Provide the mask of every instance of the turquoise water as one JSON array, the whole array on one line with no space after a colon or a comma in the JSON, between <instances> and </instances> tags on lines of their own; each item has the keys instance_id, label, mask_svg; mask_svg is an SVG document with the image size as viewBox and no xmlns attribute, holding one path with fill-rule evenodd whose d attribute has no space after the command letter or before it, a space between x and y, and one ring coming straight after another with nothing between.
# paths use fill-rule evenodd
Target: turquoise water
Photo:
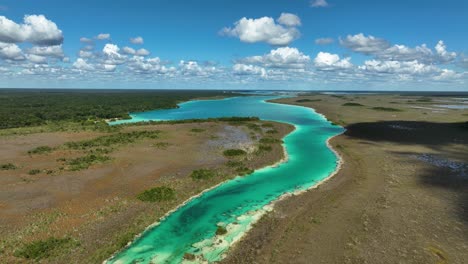
<instances>
[{"instance_id":1,"label":"turquoise water","mask_svg":"<svg viewBox=\"0 0 468 264\"><path fill-rule=\"evenodd\" d=\"M248 176L238 177L204 193L176 210L158 224L149 228L129 246L110 259L107 263L172 263L191 262L183 259L185 253L196 254L196 262L220 260L231 244L240 238L262 214L270 208L269 204L285 194L307 189L329 176L337 167L337 157L326 145L327 139L342 132L342 128L332 125L322 116L308 108L264 102L277 96L253 96L231 98L220 100L192 101L180 104L180 108L132 114L132 120L114 122L114 124L150 120L174 120L198 118L239 116L257 116L264 120L270 120L288 123L296 126L296 130L284 138L284 143L289 159L278 166L261 169ZM229 233L222 236L216 236L217 225L225 227Z\"/></svg>"}]
</instances>

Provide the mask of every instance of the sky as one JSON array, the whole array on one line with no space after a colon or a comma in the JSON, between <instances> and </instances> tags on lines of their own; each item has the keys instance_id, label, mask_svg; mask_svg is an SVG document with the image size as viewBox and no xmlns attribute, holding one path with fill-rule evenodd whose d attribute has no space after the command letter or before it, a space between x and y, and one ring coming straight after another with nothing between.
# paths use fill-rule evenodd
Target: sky
<instances>
[{"instance_id":1,"label":"sky","mask_svg":"<svg viewBox=\"0 0 468 264\"><path fill-rule=\"evenodd\" d=\"M0 0L0 88L130 88L153 89L256 89L331 90L421 90L468 91L468 0L425 1L317 0L156 0L152 1L134 0L93 1L33 0Z\"/></svg>"}]
</instances>

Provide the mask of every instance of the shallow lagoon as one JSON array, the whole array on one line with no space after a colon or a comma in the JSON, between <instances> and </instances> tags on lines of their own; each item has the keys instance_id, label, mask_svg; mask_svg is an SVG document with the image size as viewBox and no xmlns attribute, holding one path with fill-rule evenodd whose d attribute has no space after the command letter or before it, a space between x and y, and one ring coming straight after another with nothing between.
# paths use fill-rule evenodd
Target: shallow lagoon
<instances>
[{"instance_id":1,"label":"shallow lagoon","mask_svg":"<svg viewBox=\"0 0 468 264\"><path fill-rule=\"evenodd\" d=\"M149 228L128 247L111 258L107 263L176 263L187 262L183 257L186 252L197 256L197 262L204 260L210 262L220 260L231 244L239 239L263 213L270 209L269 205L283 195L307 189L328 177L336 168L338 159L326 144L327 139L342 132L342 128L331 124L322 116L308 108L265 102L278 96L251 96L214 100L192 101L180 104L180 108L131 114L132 119L113 122L113 124L154 120L173 120L238 116L256 116L262 119L283 122L295 125L297 129L284 138L284 145L288 155L288 161L275 167L270 167L255 171L253 174L228 181L190 201L172 213L155 226ZM227 228L228 233L222 236L216 236L217 225Z\"/></svg>"}]
</instances>

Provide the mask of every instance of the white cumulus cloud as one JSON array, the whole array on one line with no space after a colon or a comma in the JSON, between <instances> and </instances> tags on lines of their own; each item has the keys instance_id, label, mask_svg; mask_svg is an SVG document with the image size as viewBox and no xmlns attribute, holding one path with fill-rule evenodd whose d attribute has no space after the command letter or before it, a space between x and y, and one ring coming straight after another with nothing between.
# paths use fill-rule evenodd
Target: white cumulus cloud
<instances>
[{"instance_id":1,"label":"white cumulus cloud","mask_svg":"<svg viewBox=\"0 0 468 264\"><path fill-rule=\"evenodd\" d=\"M109 37L111 37L109 33L100 33L102 34L98 34L95 38L99 40L107 40L111 38Z\"/></svg>"},{"instance_id":2,"label":"white cumulus cloud","mask_svg":"<svg viewBox=\"0 0 468 264\"><path fill-rule=\"evenodd\" d=\"M197 76L208 76L218 72L218 70L213 66L203 66L199 65L197 61L187 61L181 60L179 64L179 70L182 75Z\"/></svg>"},{"instance_id":3,"label":"white cumulus cloud","mask_svg":"<svg viewBox=\"0 0 468 264\"><path fill-rule=\"evenodd\" d=\"M80 42L89 44L93 43L93 40L85 37L81 37L80 40Z\"/></svg>"},{"instance_id":4,"label":"white cumulus cloud","mask_svg":"<svg viewBox=\"0 0 468 264\"><path fill-rule=\"evenodd\" d=\"M329 6L328 2L325 0L312 0L310 3L311 6L314 7L318 8L319 7L325 7Z\"/></svg>"},{"instance_id":5,"label":"white cumulus cloud","mask_svg":"<svg viewBox=\"0 0 468 264\"><path fill-rule=\"evenodd\" d=\"M345 38L340 40L341 45L355 52L362 53L366 55L372 55L381 60L412 61L416 60L420 62L428 64L428 63L443 64L453 62L458 55L454 52L447 51L447 47L441 39L434 48L434 51L425 44L420 45L413 48L403 45L396 44L390 47L390 42L384 39L371 36L366 36L361 33L356 35L349 35Z\"/></svg>"},{"instance_id":6,"label":"white cumulus cloud","mask_svg":"<svg viewBox=\"0 0 468 264\"><path fill-rule=\"evenodd\" d=\"M139 49L138 49L135 54L139 56L146 56L150 54L151 53L147 50L143 48Z\"/></svg>"},{"instance_id":7,"label":"white cumulus cloud","mask_svg":"<svg viewBox=\"0 0 468 264\"><path fill-rule=\"evenodd\" d=\"M369 55L370 54L374 54L382 51L386 49L390 46L390 43L384 39L373 37L375 36L366 36L362 33L355 35L349 35L343 39L340 38L340 44L349 49L353 51Z\"/></svg>"},{"instance_id":8,"label":"white cumulus cloud","mask_svg":"<svg viewBox=\"0 0 468 264\"><path fill-rule=\"evenodd\" d=\"M64 53L62 47L62 45L55 45L53 46L35 46L30 49L27 50L28 53L31 54L49 57L59 58L63 58L64 57Z\"/></svg>"},{"instance_id":9,"label":"white cumulus cloud","mask_svg":"<svg viewBox=\"0 0 468 264\"><path fill-rule=\"evenodd\" d=\"M130 37L130 42L133 44L142 44L144 43L144 39L142 37L138 36L139 37L131 38Z\"/></svg>"},{"instance_id":10,"label":"white cumulus cloud","mask_svg":"<svg viewBox=\"0 0 468 264\"><path fill-rule=\"evenodd\" d=\"M110 57L121 57L121 54L119 53L120 49L117 45L113 44L106 44L102 50L104 54Z\"/></svg>"},{"instance_id":11,"label":"white cumulus cloud","mask_svg":"<svg viewBox=\"0 0 468 264\"><path fill-rule=\"evenodd\" d=\"M21 49L15 44L8 43L4 43L0 42L0 58L6 59L9 60L13 60L17 61L20 60L24 60L25 58Z\"/></svg>"},{"instance_id":12,"label":"white cumulus cloud","mask_svg":"<svg viewBox=\"0 0 468 264\"><path fill-rule=\"evenodd\" d=\"M412 61L388 61L372 60L364 61L364 65L360 66L359 68L366 71L370 72L390 74L397 74L420 75L425 75L441 71L438 68L432 65L428 65L421 63L416 60Z\"/></svg>"},{"instance_id":13,"label":"white cumulus cloud","mask_svg":"<svg viewBox=\"0 0 468 264\"><path fill-rule=\"evenodd\" d=\"M264 67L277 68L294 68L296 69L305 68L310 61L310 57L306 55L301 52L296 48L286 47L282 47L269 51L271 52L262 56L254 56L248 57L238 60L238 63L260 65Z\"/></svg>"},{"instance_id":14,"label":"white cumulus cloud","mask_svg":"<svg viewBox=\"0 0 468 264\"><path fill-rule=\"evenodd\" d=\"M341 59L340 59L339 55L325 52L319 52L314 60L314 64L318 69L323 70L334 70L345 69L349 69L353 67L353 65L350 61L349 57Z\"/></svg>"},{"instance_id":15,"label":"white cumulus cloud","mask_svg":"<svg viewBox=\"0 0 468 264\"><path fill-rule=\"evenodd\" d=\"M244 17L237 21L232 28L224 28L220 33L223 35L234 37L238 37L242 42L252 43L261 42L265 42L271 45L281 46L289 44L300 36L299 30L295 27L282 24L277 24L273 18L269 17L264 17L256 19L248 18ZM288 18L284 16L279 23L297 24L300 21L298 17L294 22L289 13Z\"/></svg>"},{"instance_id":16,"label":"white cumulus cloud","mask_svg":"<svg viewBox=\"0 0 468 264\"><path fill-rule=\"evenodd\" d=\"M299 17L297 15L289 13L282 13L278 19L277 20L278 23L287 26L292 27L301 25L301 21Z\"/></svg>"},{"instance_id":17,"label":"white cumulus cloud","mask_svg":"<svg viewBox=\"0 0 468 264\"><path fill-rule=\"evenodd\" d=\"M88 62L81 58L79 58L73 63L73 67L79 70L84 71L90 71L94 70L94 67L92 65L87 63Z\"/></svg>"},{"instance_id":18,"label":"white cumulus cloud","mask_svg":"<svg viewBox=\"0 0 468 264\"><path fill-rule=\"evenodd\" d=\"M30 43L43 46L58 45L63 42L63 37L62 32L55 23L48 19L43 15L25 15L23 24L18 24L4 16L0 16L0 42L9 43L13 43L30 42Z\"/></svg>"},{"instance_id":19,"label":"white cumulus cloud","mask_svg":"<svg viewBox=\"0 0 468 264\"><path fill-rule=\"evenodd\" d=\"M454 52L449 52L446 50L446 46L442 40L440 40L435 47L436 52L438 56L439 61L443 63L451 62L455 60L457 56L458 55Z\"/></svg>"},{"instance_id":20,"label":"white cumulus cloud","mask_svg":"<svg viewBox=\"0 0 468 264\"><path fill-rule=\"evenodd\" d=\"M258 75L262 77L266 77L267 74L265 69L262 67L257 66L253 65L239 64L240 63L233 65L232 70L233 68L233 73L236 75Z\"/></svg>"}]
</instances>

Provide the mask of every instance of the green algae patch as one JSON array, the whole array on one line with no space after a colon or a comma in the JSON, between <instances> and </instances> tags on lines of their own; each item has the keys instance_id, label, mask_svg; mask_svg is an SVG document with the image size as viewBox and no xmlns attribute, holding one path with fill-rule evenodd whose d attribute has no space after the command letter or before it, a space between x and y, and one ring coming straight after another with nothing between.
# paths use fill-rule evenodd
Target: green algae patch
<instances>
[{"instance_id":1,"label":"green algae patch","mask_svg":"<svg viewBox=\"0 0 468 264\"><path fill-rule=\"evenodd\" d=\"M137 196L138 199L145 202L157 202L173 200L175 197L175 192L172 188L161 186L162 187L157 187L147 190L144 191Z\"/></svg>"}]
</instances>

